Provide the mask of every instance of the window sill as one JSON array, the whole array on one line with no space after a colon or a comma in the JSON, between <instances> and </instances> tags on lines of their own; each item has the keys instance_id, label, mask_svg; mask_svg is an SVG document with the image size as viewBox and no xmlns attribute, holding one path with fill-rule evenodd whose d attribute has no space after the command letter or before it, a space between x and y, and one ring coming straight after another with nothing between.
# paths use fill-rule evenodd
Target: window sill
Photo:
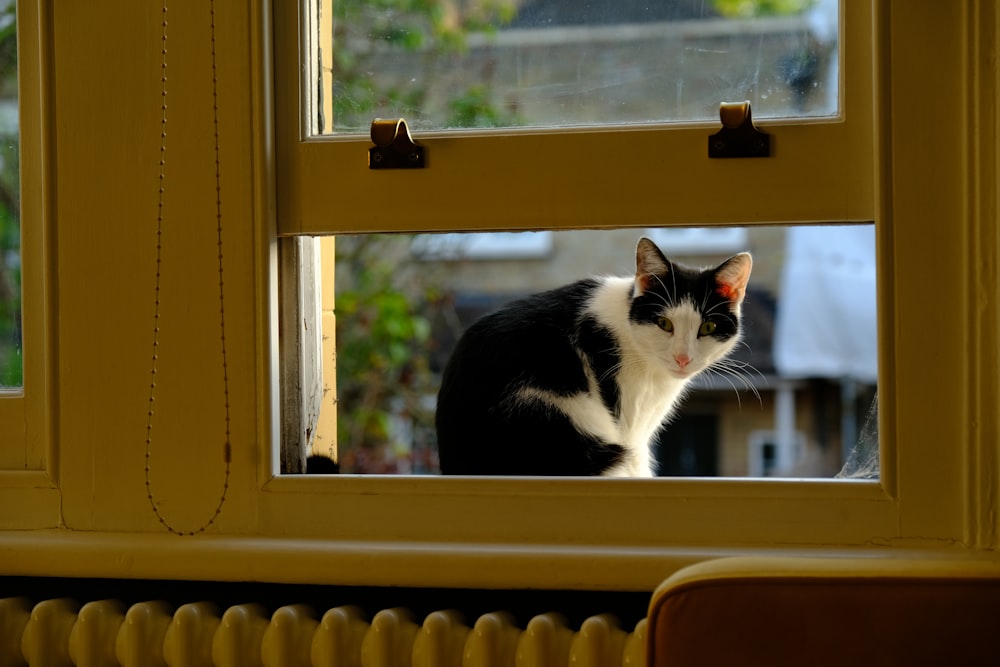
<instances>
[{"instance_id":1,"label":"window sill","mask_svg":"<svg viewBox=\"0 0 1000 667\"><path fill-rule=\"evenodd\" d=\"M49 530L5 532L0 553L0 575L222 581L249 581L290 584L502 588L534 588L566 590L652 591L666 577L686 565L725 556L868 557L983 561L991 558L990 554L948 546L836 548L620 548L595 545L527 546L504 544L452 544L440 542L405 543L206 535L183 539L166 533L108 533Z\"/></svg>"}]
</instances>

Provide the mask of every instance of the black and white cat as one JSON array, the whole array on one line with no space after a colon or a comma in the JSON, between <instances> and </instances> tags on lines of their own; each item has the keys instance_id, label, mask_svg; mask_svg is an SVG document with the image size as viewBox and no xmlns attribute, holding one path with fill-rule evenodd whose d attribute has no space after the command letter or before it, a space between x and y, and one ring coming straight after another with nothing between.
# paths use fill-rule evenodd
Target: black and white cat
<instances>
[{"instance_id":1,"label":"black and white cat","mask_svg":"<svg viewBox=\"0 0 1000 667\"><path fill-rule=\"evenodd\" d=\"M679 403L694 376L723 361L736 345L741 333L740 313L752 265L749 253L737 254L713 269L697 270L669 261L653 242L643 237L637 244L635 277L587 279L516 301L472 324L460 339L446 367L438 399L436 419L440 465L443 474L498 475L653 476L649 443Z\"/></svg>"}]
</instances>

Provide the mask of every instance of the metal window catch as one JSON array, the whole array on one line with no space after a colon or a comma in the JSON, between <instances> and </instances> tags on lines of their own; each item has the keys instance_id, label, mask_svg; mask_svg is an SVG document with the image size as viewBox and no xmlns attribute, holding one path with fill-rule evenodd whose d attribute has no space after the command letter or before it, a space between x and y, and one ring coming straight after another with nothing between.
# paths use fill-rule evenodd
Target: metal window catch
<instances>
[{"instance_id":1,"label":"metal window catch","mask_svg":"<svg viewBox=\"0 0 1000 667\"><path fill-rule=\"evenodd\" d=\"M770 157L770 135L756 128L752 121L750 101L735 103L720 103L720 117L723 128L718 132L708 137L708 158Z\"/></svg>"},{"instance_id":2,"label":"metal window catch","mask_svg":"<svg viewBox=\"0 0 1000 667\"><path fill-rule=\"evenodd\" d=\"M376 119L371 122L371 139L375 145L369 149L369 169L409 169L422 168L426 167L425 149L413 141L405 119Z\"/></svg>"}]
</instances>

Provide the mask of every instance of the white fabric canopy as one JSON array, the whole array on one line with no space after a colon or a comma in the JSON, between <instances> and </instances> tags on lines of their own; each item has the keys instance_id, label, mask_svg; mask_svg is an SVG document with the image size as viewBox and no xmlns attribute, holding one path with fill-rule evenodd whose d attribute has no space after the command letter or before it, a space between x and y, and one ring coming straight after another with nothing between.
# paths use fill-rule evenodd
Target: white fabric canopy
<instances>
[{"instance_id":1,"label":"white fabric canopy","mask_svg":"<svg viewBox=\"0 0 1000 667\"><path fill-rule=\"evenodd\" d=\"M773 354L776 369L781 376L792 378L846 378L872 383L877 380L877 334L875 232L873 225L847 225L831 227L791 227L786 234L786 252L776 316Z\"/></svg>"}]
</instances>

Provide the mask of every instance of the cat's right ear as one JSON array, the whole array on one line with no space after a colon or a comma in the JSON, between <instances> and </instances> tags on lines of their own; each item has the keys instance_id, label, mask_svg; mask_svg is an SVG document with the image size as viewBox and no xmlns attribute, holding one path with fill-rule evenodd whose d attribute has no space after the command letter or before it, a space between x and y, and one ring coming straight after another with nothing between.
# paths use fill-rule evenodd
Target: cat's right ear
<instances>
[{"instance_id":1,"label":"cat's right ear","mask_svg":"<svg viewBox=\"0 0 1000 667\"><path fill-rule=\"evenodd\" d=\"M636 255L636 275L635 279L636 297L646 292L655 276L665 276L670 270L670 263L657 246L648 238L642 237L637 244Z\"/></svg>"}]
</instances>

